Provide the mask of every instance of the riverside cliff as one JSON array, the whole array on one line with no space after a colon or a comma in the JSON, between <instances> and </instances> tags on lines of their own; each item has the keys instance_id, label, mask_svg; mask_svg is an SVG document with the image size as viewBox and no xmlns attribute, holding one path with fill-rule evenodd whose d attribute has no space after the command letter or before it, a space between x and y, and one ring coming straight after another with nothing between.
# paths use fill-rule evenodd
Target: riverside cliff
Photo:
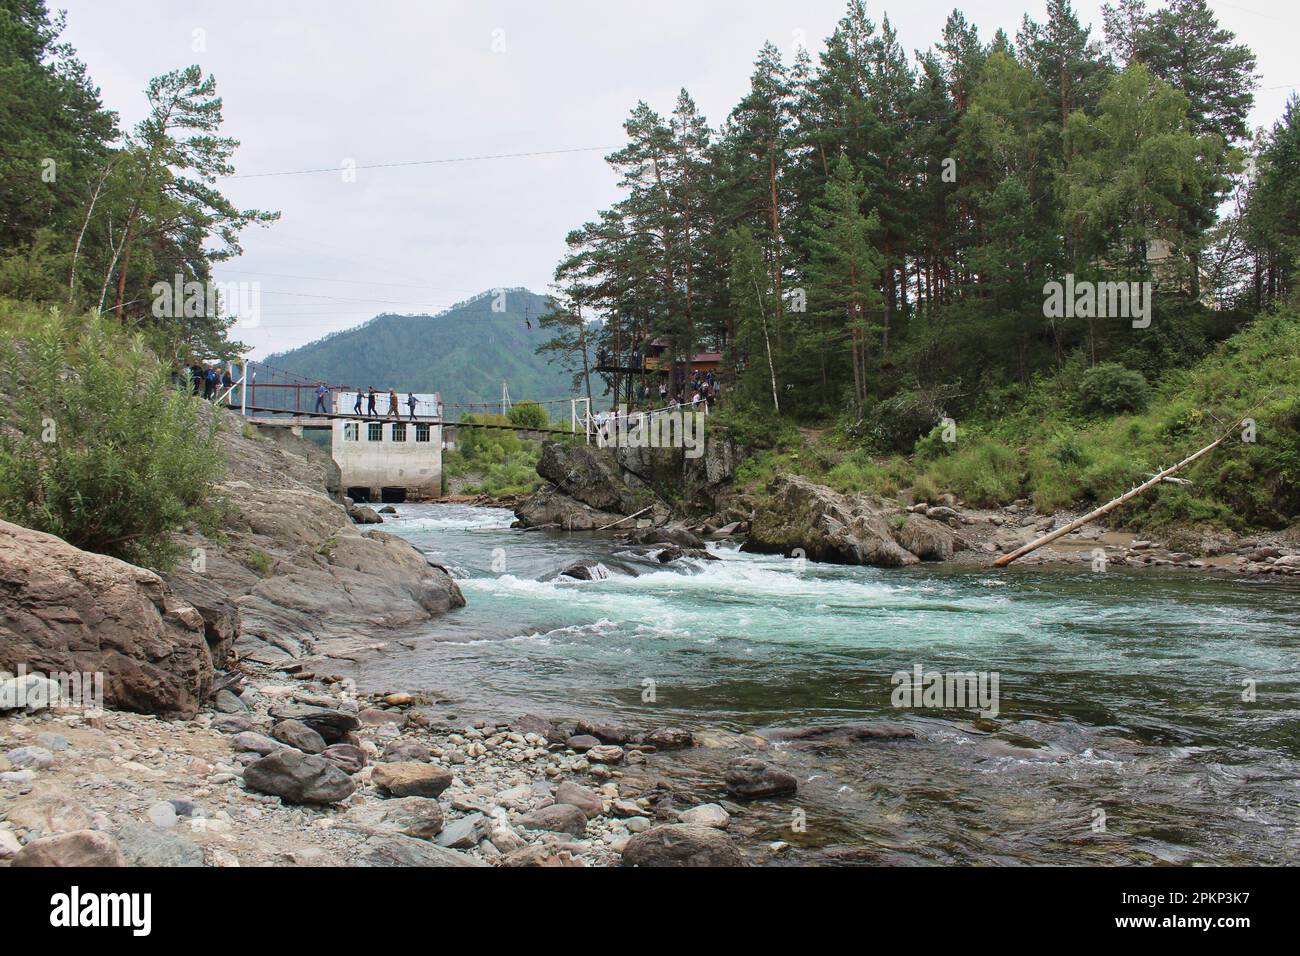
<instances>
[{"instance_id":1,"label":"riverside cliff","mask_svg":"<svg viewBox=\"0 0 1300 956\"><path fill-rule=\"evenodd\" d=\"M318 655L352 656L382 646L375 634L418 624L465 602L455 582L408 542L378 530L362 531L354 524L338 494L337 472L328 456L306 441L285 434L274 440L262 437L229 412L213 408L228 469L218 489L226 504L221 530L207 537L194 531L182 537L189 559L162 576L112 558L81 551L52 536L0 522L0 590L5 596L0 618L0 669L104 673L106 704L110 707L191 717L219 683L219 674L241 660L283 665Z\"/></svg>"},{"instance_id":2,"label":"riverside cliff","mask_svg":"<svg viewBox=\"0 0 1300 956\"><path fill-rule=\"evenodd\" d=\"M537 473L548 483L516 507L516 514L522 527L575 531L596 530L641 512L637 521L622 521L618 529L664 524L675 518L724 519L727 512L737 509L730 488L742 452L725 433L708 432L700 456L688 458L683 449L623 447L608 450L574 442L546 441L537 465Z\"/></svg>"}]
</instances>

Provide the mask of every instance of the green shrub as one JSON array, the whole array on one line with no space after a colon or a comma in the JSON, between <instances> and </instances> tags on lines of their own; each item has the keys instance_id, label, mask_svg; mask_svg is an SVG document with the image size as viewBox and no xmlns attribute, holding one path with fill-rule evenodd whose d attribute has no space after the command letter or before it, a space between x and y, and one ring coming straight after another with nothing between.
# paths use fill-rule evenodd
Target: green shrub
<instances>
[{"instance_id":1,"label":"green shrub","mask_svg":"<svg viewBox=\"0 0 1300 956\"><path fill-rule=\"evenodd\" d=\"M899 393L875 406L870 415L872 421L871 436L877 450L884 452L908 452L914 447L918 439L930 433L944 415L944 403L947 390L931 390L917 389Z\"/></svg>"},{"instance_id":2,"label":"green shrub","mask_svg":"<svg viewBox=\"0 0 1300 956\"><path fill-rule=\"evenodd\" d=\"M938 424L930 432L916 441L914 449L914 453L917 461L922 463L936 460L948 456L955 450L956 442L943 441L944 425Z\"/></svg>"},{"instance_id":3,"label":"green shrub","mask_svg":"<svg viewBox=\"0 0 1300 956\"><path fill-rule=\"evenodd\" d=\"M521 427L534 428L544 428L550 426L550 420L545 410L536 402L526 399L511 407L507 417L510 422Z\"/></svg>"},{"instance_id":4,"label":"green shrub","mask_svg":"<svg viewBox=\"0 0 1300 956\"><path fill-rule=\"evenodd\" d=\"M539 442L521 439L511 428L494 429L461 427L457 429L457 449L444 455L443 465L445 478L468 478L467 492L499 496L528 493L541 485L541 478L535 473L541 446ZM522 402L513 408L510 417L498 415L465 415L461 423L480 423L504 425L522 424L511 420L515 410L530 405L540 411L536 403ZM525 409L524 416L532 415Z\"/></svg>"},{"instance_id":5,"label":"green shrub","mask_svg":"<svg viewBox=\"0 0 1300 956\"><path fill-rule=\"evenodd\" d=\"M242 559L242 563L251 570L260 575L265 576L273 566L274 560L270 555L263 551L255 549L246 553Z\"/></svg>"},{"instance_id":6,"label":"green shrub","mask_svg":"<svg viewBox=\"0 0 1300 956\"><path fill-rule=\"evenodd\" d=\"M709 416L707 428L726 428L732 439L741 447L751 451L785 448L800 444L800 434L795 426L774 414L770 408L747 406L739 404L728 404L719 407Z\"/></svg>"},{"instance_id":7,"label":"green shrub","mask_svg":"<svg viewBox=\"0 0 1300 956\"><path fill-rule=\"evenodd\" d=\"M1079 383L1078 395L1080 407L1085 412L1113 415L1129 412L1139 412L1145 409L1150 401L1151 389L1145 377L1139 372L1115 363L1100 363L1084 372Z\"/></svg>"},{"instance_id":8,"label":"green shrub","mask_svg":"<svg viewBox=\"0 0 1300 956\"><path fill-rule=\"evenodd\" d=\"M0 302L0 360L3 364L0 434L0 517L57 536L78 547L156 568L167 568L180 552L171 535L189 523L212 527L218 515L212 492L224 465L216 444L216 417L207 405L171 385L171 375L141 343L107 318L66 318L52 312L33 322L30 308Z\"/></svg>"}]
</instances>

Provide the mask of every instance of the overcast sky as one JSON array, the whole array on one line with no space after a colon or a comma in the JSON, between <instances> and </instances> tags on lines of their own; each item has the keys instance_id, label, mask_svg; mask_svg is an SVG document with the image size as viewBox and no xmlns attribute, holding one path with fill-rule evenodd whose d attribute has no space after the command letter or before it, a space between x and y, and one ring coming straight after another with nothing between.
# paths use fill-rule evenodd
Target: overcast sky
<instances>
[{"instance_id":1,"label":"overcast sky","mask_svg":"<svg viewBox=\"0 0 1300 956\"><path fill-rule=\"evenodd\" d=\"M218 268L218 279L261 283L262 305L259 327L237 330L257 358L357 324L381 312L434 312L492 287L523 286L545 293L567 233L616 199L615 178L602 157L623 142L621 122L639 98L666 114L684 85L715 128L745 91L756 51L769 38L791 56L799 36L817 53L843 12L843 0L542 0L538 2L394 2L242 0L203 3L154 0L51 0L50 6L68 9L67 34L111 107L132 127L145 113L143 89L151 76L194 62L215 74L224 105L225 131L243 142L236 156L237 175L221 186L239 206L280 210L279 223L245 232L243 256ZM1252 122L1271 125L1300 79L1294 51L1300 12L1295 0L1214 1L1220 21L1258 54L1261 80ZM987 41L1000 26L1013 36L1025 11L1042 21L1046 0L907 0L867 5L874 20L888 13L908 51L934 43L951 8L959 5ZM571 152L370 169L367 165L563 150ZM1079 15L1101 35L1101 0L1076 0ZM349 159L359 167L352 183L335 170ZM332 171L291 175L263 175L323 168Z\"/></svg>"}]
</instances>

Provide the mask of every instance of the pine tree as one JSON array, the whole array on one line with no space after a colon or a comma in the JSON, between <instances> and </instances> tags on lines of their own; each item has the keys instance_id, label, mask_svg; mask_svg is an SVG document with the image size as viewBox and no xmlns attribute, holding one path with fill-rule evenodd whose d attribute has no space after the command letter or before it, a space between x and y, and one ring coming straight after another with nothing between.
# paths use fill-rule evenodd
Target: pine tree
<instances>
[{"instance_id":1,"label":"pine tree","mask_svg":"<svg viewBox=\"0 0 1300 956\"><path fill-rule=\"evenodd\" d=\"M885 257L873 246L872 235L880 229L880 219L874 210L868 217L861 212L866 199L862 180L847 157L841 156L836 162L821 198L814 207L809 238L810 259L805 270L808 300L812 313L838 319L831 327L841 329L840 337L847 336L851 361L854 405L860 418L867 400L872 340L877 332L884 333L885 326L875 319L883 315L884 300L878 288Z\"/></svg>"},{"instance_id":2,"label":"pine tree","mask_svg":"<svg viewBox=\"0 0 1300 956\"><path fill-rule=\"evenodd\" d=\"M1235 34L1221 27L1205 0L1172 0L1168 8L1159 10L1139 20L1133 40L1133 58L1147 66L1156 77L1168 83L1189 100L1189 119L1196 134L1216 133L1229 142L1244 139L1248 134L1246 122L1253 100L1255 54L1244 45L1234 43Z\"/></svg>"},{"instance_id":3,"label":"pine tree","mask_svg":"<svg viewBox=\"0 0 1300 956\"><path fill-rule=\"evenodd\" d=\"M1094 108L1104 87L1110 68L1100 45L1091 39L1089 27L1082 26L1069 0L1048 0L1046 23L1040 25L1026 15L1016 39L1024 60L1029 64L1046 90L1061 127L1065 127L1070 113L1077 110L1088 112Z\"/></svg>"}]
</instances>

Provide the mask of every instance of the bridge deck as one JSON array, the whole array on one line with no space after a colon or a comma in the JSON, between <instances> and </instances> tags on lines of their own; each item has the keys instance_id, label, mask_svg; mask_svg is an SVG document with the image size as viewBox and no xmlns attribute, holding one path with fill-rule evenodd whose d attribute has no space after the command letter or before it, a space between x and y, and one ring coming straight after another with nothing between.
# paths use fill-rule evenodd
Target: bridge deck
<instances>
[{"instance_id":1,"label":"bridge deck","mask_svg":"<svg viewBox=\"0 0 1300 956\"><path fill-rule=\"evenodd\" d=\"M369 417L347 414L314 412L309 414L290 410L248 406L245 411L252 413L247 416L251 422L259 426L278 427L299 427L310 430L331 429L334 421L339 420L366 423L402 422L410 424L433 424L448 428L481 428L555 434L574 434L570 429L554 427L548 428L539 428L496 423L450 421L432 417Z\"/></svg>"}]
</instances>

